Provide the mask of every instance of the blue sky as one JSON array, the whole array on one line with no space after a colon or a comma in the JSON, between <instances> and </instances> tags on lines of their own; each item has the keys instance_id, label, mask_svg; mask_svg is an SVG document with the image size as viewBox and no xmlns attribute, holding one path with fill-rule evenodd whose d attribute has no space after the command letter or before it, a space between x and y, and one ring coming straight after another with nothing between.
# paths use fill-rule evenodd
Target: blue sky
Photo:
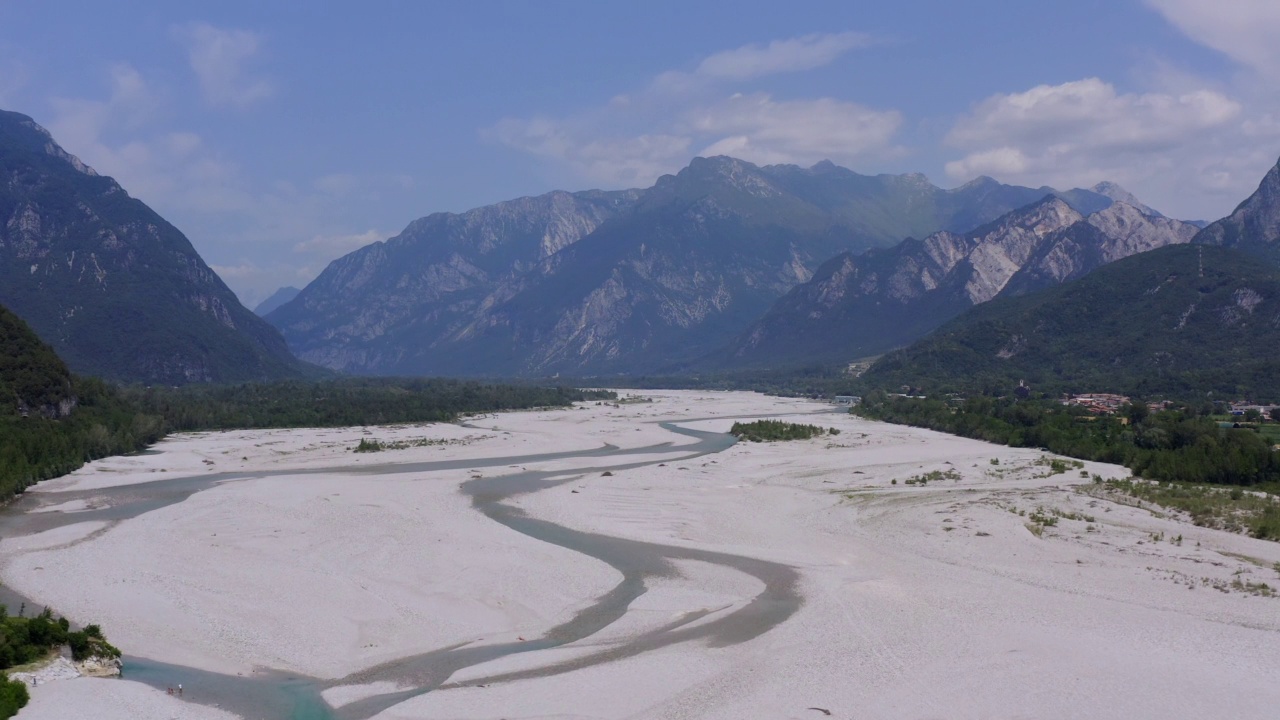
<instances>
[{"instance_id":1,"label":"blue sky","mask_svg":"<svg viewBox=\"0 0 1280 720\"><path fill-rule=\"evenodd\" d=\"M848 2L438 2L27 2L0 0L0 107L29 114L52 131L61 144L172 220L250 306L282 284L304 285L331 260L363 244L393 235L414 218L554 189L643 186L701 154L726 153L759 163L833 161L864 173L920 171L948 188L983 173L1011 183L1068 187L1114 180L1167 214L1192 219L1221 217L1247 195L1280 155L1280 3L1269 0L1117 0L852 3Z\"/></svg>"}]
</instances>

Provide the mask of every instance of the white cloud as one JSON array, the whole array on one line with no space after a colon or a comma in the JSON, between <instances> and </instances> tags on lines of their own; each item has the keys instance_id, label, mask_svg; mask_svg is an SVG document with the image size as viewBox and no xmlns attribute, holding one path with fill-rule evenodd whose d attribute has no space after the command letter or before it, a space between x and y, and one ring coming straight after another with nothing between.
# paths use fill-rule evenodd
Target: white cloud
<instances>
[{"instance_id":1,"label":"white cloud","mask_svg":"<svg viewBox=\"0 0 1280 720\"><path fill-rule=\"evenodd\" d=\"M1207 2L1203 0L1146 0L1147 5L1161 13L1166 19L1189 37L1199 43L1223 53L1237 62L1269 77L1280 77L1280 44L1276 40L1280 35L1280 3L1275 0L1232 0L1225 2Z\"/></svg>"},{"instance_id":2,"label":"white cloud","mask_svg":"<svg viewBox=\"0 0 1280 720\"><path fill-rule=\"evenodd\" d=\"M724 154L763 164L786 163L812 164L824 159L852 162L864 156L893 152L891 141L902 123L901 114L895 111L877 111L853 103L824 98L810 100L776 101L766 94L741 95L737 94L720 103L695 110L690 115L690 127L696 136L716 138L698 154L705 155Z\"/></svg>"},{"instance_id":3,"label":"white cloud","mask_svg":"<svg viewBox=\"0 0 1280 720\"><path fill-rule=\"evenodd\" d=\"M568 167L590 181L619 186L648 185L659 175L680 169L694 155L728 154L757 163L812 163L824 159L848 163L900 153L891 142L902 123L900 112L879 110L832 98L778 99L761 92L727 94L720 86L773 74L804 71L826 65L852 49L870 44L869 36L848 32L807 36L742 47L708 56L692 73L677 71L664 72L638 93L616 95L602 106L568 117L507 118L481 133L503 144Z\"/></svg>"},{"instance_id":4,"label":"white cloud","mask_svg":"<svg viewBox=\"0 0 1280 720\"><path fill-rule=\"evenodd\" d=\"M581 175L594 181L631 186L648 184L656 177L676 167L688 157L691 138L664 133L642 134L628 137L607 135L602 123L565 121L544 117L536 117L527 120L505 119L486 131L485 135L510 147L569 166Z\"/></svg>"},{"instance_id":5,"label":"white cloud","mask_svg":"<svg viewBox=\"0 0 1280 720\"><path fill-rule=\"evenodd\" d=\"M205 102L214 106L244 107L271 96L274 92L272 84L266 79L252 75L246 67L259 52L262 40L260 35L246 30L217 28L205 22L172 28L174 35L186 43L190 65L198 77Z\"/></svg>"},{"instance_id":6,"label":"white cloud","mask_svg":"<svg viewBox=\"0 0 1280 720\"><path fill-rule=\"evenodd\" d=\"M800 37L773 41L765 45L754 44L714 54L704 59L699 65L695 73L700 76L740 81L767 75L808 70L829 64L852 49L867 46L871 41L870 36L852 31L832 34L813 34Z\"/></svg>"},{"instance_id":7,"label":"white cloud","mask_svg":"<svg viewBox=\"0 0 1280 720\"><path fill-rule=\"evenodd\" d=\"M292 249L296 253L316 256L326 262L383 239L388 236L375 229L371 229L361 233L345 234L315 235L307 240L296 243Z\"/></svg>"},{"instance_id":8,"label":"white cloud","mask_svg":"<svg viewBox=\"0 0 1280 720\"><path fill-rule=\"evenodd\" d=\"M982 102L953 128L946 139L949 144L960 147L982 146L997 143L1018 147L1059 148L1063 151L1095 150L1103 152L1160 149L1183 142L1200 131L1222 125L1240 114L1241 104L1217 92L1202 90L1176 95L1159 93L1121 94L1110 84L1095 77L1054 86L1042 85L1021 93L994 96Z\"/></svg>"},{"instance_id":9,"label":"white cloud","mask_svg":"<svg viewBox=\"0 0 1280 720\"><path fill-rule=\"evenodd\" d=\"M946 164L947 175L956 180L966 180L978 175L992 175L1003 181L1029 185L1088 186L1105 179L1120 182L1152 205L1180 217L1214 217L1248 194L1274 161L1275 142L1280 141L1280 127L1264 118L1248 117L1241 102L1219 91L1188 88L1178 92L1122 93L1097 77L1055 85L1040 85L1024 92L997 95L980 102L954 125L944 142L964 155Z\"/></svg>"}]
</instances>

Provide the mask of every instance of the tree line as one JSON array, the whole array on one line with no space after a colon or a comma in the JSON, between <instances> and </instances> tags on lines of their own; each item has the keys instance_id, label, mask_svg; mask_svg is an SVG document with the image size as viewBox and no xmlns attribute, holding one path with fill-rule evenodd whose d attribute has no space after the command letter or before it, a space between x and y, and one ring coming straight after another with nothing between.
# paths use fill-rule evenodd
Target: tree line
<instances>
[{"instance_id":1,"label":"tree line","mask_svg":"<svg viewBox=\"0 0 1280 720\"><path fill-rule=\"evenodd\" d=\"M1117 416L1094 416L1081 408L1063 405L1052 399L999 398L980 396L958 399L896 397L874 390L854 412L868 418L931 429L1015 447L1037 447L1070 457L1124 465L1137 476L1153 480L1197 482L1243 486L1280 485L1280 457L1257 431L1247 428L1224 428L1208 415L1213 409L1186 405L1152 413L1143 403L1127 404Z\"/></svg>"}]
</instances>

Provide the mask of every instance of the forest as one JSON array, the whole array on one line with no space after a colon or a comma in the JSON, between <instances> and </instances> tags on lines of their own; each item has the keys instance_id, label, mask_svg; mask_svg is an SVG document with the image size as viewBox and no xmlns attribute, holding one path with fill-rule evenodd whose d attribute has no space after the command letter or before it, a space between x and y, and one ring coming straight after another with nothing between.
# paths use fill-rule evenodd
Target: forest
<instances>
[{"instance_id":1,"label":"forest","mask_svg":"<svg viewBox=\"0 0 1280 720\"><path fill-rule=\"evenodd\" d=\"M373 425L412 422L450 422L464 414L568 405L579 400L616 399L609 391L587 391L564 387L489 383L446 379L370 378L345 378L320 381L285 381L261 384L184 386L180 388L131 386L120 389L120 398L143 413L162 418L165 432L233 429Z\"/></svg>"},{"instance_id":2,"label":"forest","mask_svg":"<svg viewBox=\"0 0 1280 720\"><path fill-rule=\"evenodd\" d=\"M231 385L118 386L72 374L62 360L17 316L0 306L0 502L8 500L36 482L68 473L95 459L138 451L173 432L232 429L347 426L415 422L449 422L464 414L568 405L575 401L617 399L612 391L585 391L562 386L488 383L440 379L348 378Z\"/></svg>"},{"instance_id":3,"label":"forest","mask_svg":"<svg viewBox=\"0 0 1280 720\"><path fill-rule=\"evenodd\" d=\"M67 417L54 418L35 413L0 413L0 501L11 497L38 481L66 474L97 458L139 451L172 432L233 429L369 425L412 422L450 422L464 414L568 405L581 399L615 399L612 392L434 379L347 379L216 386L156 387L114 387L96 379L74 378L67 396L76 398L76 406Z\"/></svg>"}]
</instances>

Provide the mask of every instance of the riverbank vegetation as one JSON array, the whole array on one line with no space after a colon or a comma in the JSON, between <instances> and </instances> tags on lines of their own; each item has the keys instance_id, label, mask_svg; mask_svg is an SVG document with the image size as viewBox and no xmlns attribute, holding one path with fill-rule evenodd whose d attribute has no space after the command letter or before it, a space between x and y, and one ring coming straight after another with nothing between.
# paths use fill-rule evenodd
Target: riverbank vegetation
<instances>
[{"instance_id":1,"label":"riverbank vegetation","mask_svg":"<svg viewBox=\"0 0 1280 720\"><path fill-rule=\"evenodd\" d=\"M171 432L260 428L319 427L453 421L464 414L568 405L579 400L616 400L610 391L584 391L566 387L505 384L437 379L353 378L220 386L154 387L117 387L96 379L78 377L16 317L0 308L0 502L10 499L34 483L74 471L91 460L139 451Z\"/></svg>"},{"instance_id":2,"label":"riverbank vegetation","mask_svg":"<svg viewBox=\"0 0 1280 720\"><path fill-rule=\"evenodd\" d=\"M1223 487L1181 482L1157 482L1129 479L1100 482L1088 490L1090 494L1101 495L1117 501L1132 504L1148 503L1183 514L1195 525L1247 534L1256 538L1280 541L1280 484L1262 488Z\"/></svg>"},{"instance_id":3,"label":"riverbank vegetation","mask_svg":"<svg viewBox=\"0 0 1280 720\"><path fill-rule=\"evenodd\" d=\"M1249 429L1224 428L1192 407L1183 407L1152 413L1142 404L1126 406L1119 416L1095 416L1079 408L1065 406L1053 400L977 397L960 400L893 397L874 391L853 412L868 418L932 429L1016 447L1039 447L1069 457L1124 465L1140 477L1157 480L1249 486L1280 483L1280 457L1258 433Z\"/></svg>"},{"instance_id":4,"label":"riverbank vegetation","mask_svg":"<svg viewBox=\"0 0 1280 720\"><path fill-rule=\"evenodd\" d=\"M0 671L46 659L63 647L70 649L73 660L82 661L91 657L119 659L121 652L107 641L98 625L90 625L79 631L71 631L69 621L61 616L56 618L48 608L36 616L25 617L25 605L16 616L9 616L6 606L0 605ZM7 675L0 672L0 720L13 717L27 704L29 697L26 685L19 681L9 679Z\"/></svg>"},{"instance_id":5,"label":"riverbank vegetation","mask_svg":"<svg viewBox=\"0 0 1280 720\"><path fill-rule=\"evenodd\" d=\"M98 625L89 625L78 631L71 630L69 621L62 617L55 617L47 607L38 615L27 618L22 610L18 616L9 616L6 606L0 605L0 671L45 658L53 650L66 646L70 648L73 660L81 661L91 657L118 658L121 652L107 641Z\"/></svg>"},{"instance_id":6,"label":"riverbank vegetation","mask_svg":"<svg viewBox=\"0 0 1280 720\"><path fill-rule=\"evenodd\" d=\"M0 307L0 501L4 501L36 482L72 471L88 461L105 456L135 451L158 439L162 435L160 418L146 416L120 399L112 387L98 380L75 377L51 348L41 341L23 321Z\"/></svg>"},{"instance_id":7,"label":"riverbank vegetation","mask_svg":"<svg viewBox=\"0 0 1280 720\"><path fill-rule=\"evenodd\" d=\"M263 428L352 426L418 422L452 422L464 414L545 407L562 407L581 400L615 399L613 392L433 379L345 379L324 381L173 388L114 387L93 378L78 378L66 373L67 397L76 401L63 417L49 416L13 403L0 412L0 502L12 497L36 482L66 474L97 458L139 451L171 432Z\"/></svg>"},{"instance_id":8,"label":"riverbank vegetation","mask_svg":"<svg viewBox=\"0 0 1280 720\"><path fill-rule=\"evenodd\" d=\"M813 425L790 423L774 420L760 420L748 423L735 422L730 430L731 434L742 440L757 442L765 442L799 440L809 439L827 434L835 435L839 434L839 429L829 429Z\"/></svg>"},{"instance_id":9,"label":"riverbank vegetation","mask_svg":"<svg viewBox=\"0 0 1280 720\"><path fill-rule=\"evenodd\" d=\"M16 715L29 702L29 695L26 685L19 681L11 680L4 674L0 672L0 720L6 720Z\"/></svg>"}]
</instances>

